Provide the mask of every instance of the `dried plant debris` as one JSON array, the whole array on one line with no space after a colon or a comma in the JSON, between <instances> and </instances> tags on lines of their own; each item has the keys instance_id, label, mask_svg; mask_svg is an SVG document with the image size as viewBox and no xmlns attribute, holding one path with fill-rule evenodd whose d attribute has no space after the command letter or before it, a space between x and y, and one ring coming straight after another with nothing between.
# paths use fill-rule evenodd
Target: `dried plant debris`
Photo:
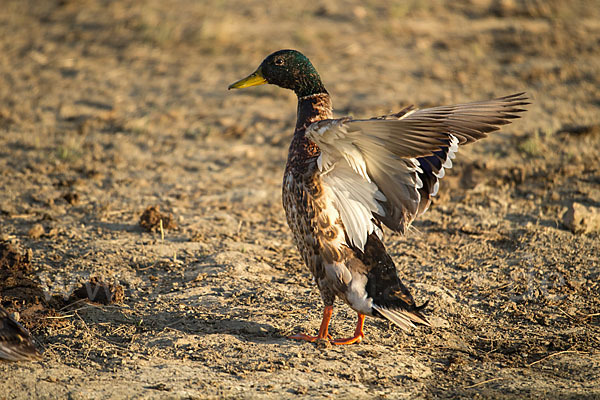
<instances>
[{"instance_id":1,"label":"dried plant debris","mask_svg":"<svg viewBox=\"0 0 600 400\"><path fill-rule=\"evenodd\" d=\"M34 345L29 331L18 322L0 305L0 359L11 361L16 361L37 360L41 358L41 355Z\"/></svg>"},{"instance_id":2,"label":"dried plant debris","mask_svg":"<svg viewBox=\"0 0 600 400\"><path fill-rule=\"evenodd\" d=\"M159 206L148 206L143 213L140 218L139 225L151 232L160 232L161 228L161 220L162 222L162 230L173 230L177 228L173 215L169 213L161 213Z\"/></svg>"},{"instance_id":3,"label":"dried plant debris","mask_svg":"<svg viewBox=\"0 0 600 400\"><path fill-rule=\"evenodd\" d=\"M18 311L22 323L30 329L35 330L49 326L61 326L65 321L61 319L54 319L59 314L54 310L64 306L64 300L59 296L52 296L42 288L38 281L32 275L31 261L32 255L31 251L22 252L9 242L0 241L0 307L5 306L11 311Z\"/></svg>"},{"instance_id":4,"label":"dried plant debris","mask_svg":"<svg viewBox=\"0 0 600 400\"><path fill-rule=\"evenodd\" d=\"M45 300L44 292L37 283L31 278L31 262L32 254L30 251L22 252L11 243L4 241L0 241L0 294L3 300L7 302L13 301L31 303L38 303Z\"/></svg>"},{"instance_id":5,"label":"dried plant debris","mask_svg":"<svg viewBox=\"0 0 600 400\"><path fill-rule=\"evenodd\" d=\"M90 280L84 283L72 293L71 300L82 299L88 299L96 303L104 304L121 303L124 299L124 290L122 286L117 283L108 283L97 277L92 277Z\"/></svg>"},{"instance_id":6,"label":"dried plant debris","mask_svg":"<svg viewBox=\"0 0 600 400\"><path fill-rule=\"evenodd\" d=\"M12 243L5 241L0 241L0 270L13 271L28 271L31 267L31 253L29 252L21 253Z\"/></svg>"}]
</instances>

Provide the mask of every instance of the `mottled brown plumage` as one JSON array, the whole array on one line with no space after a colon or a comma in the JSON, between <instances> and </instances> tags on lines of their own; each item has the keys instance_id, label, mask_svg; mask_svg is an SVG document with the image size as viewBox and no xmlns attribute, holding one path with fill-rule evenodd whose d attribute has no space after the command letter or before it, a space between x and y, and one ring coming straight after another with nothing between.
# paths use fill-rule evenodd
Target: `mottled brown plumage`
<instances>
[{"instance_id":1,"label":"mottled brown plumage","mask_svg":"<svg viewBox=\"0 0 600 400\"><path fill-rule=\"evenodd\" d=\"M350 344L363 340L364 315L385 318L406 331L416 324L429 325L410 293L398 277L396 269L381 240L383 225L403 233L414 218L426 211L436 193L445 168L450 168L458 146L482 138L517 116L527 102L522 93L488 101L418 110L408 107L398 113L364 120L355 120L351 118L332 119L331 100L311 62L299 52L292 50L281 50L267 57L253 74L229 87L239 88L269 83L293 90L298 96L297 123L291 143L283 183L283 204L287 220L301 255L319 287L325 308L318 336L299 334L291 338L312 341L323 339L336 344ZM358 324L352 338L333 340L328 334L328 326L335 297L344 301L358 313Z\"/></svg>"},{"instance_id":2,"label":"mottled brown plumage","mask_svg":"<svg viewBox=\"0 0 600 400\"><path fill-rule=\"evenodd\" d=\"M36 360L42 357L35 347L32 341L31 336L27 330L23 326L13 319L7 311L0 306L0 359L15 361Z\"/></svg>"}]
</instances>

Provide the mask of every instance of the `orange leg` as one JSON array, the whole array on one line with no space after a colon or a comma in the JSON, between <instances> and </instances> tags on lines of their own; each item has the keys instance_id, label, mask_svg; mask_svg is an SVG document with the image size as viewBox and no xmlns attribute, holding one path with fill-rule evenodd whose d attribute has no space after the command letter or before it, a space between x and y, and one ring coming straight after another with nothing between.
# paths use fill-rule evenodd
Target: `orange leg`
<instances>
[{"instance_id":1,"label":"orange leg","mask_svg":"<svg viewBox=\"0 0 600 400\"><path fill-rule=\"evenodd\" d=\"M333 306L326 306L323 313L323 317L319 331L318 336L312 336L305 334L297 334L289 337L290 339L303 340L311 342L314 342L318 340L325 340L330 339L328 332L328 326L332 316Z\"/></svg>"},{"instance_id":2,"label":"orange leg","mask_svg":"<svg viewBox=\"0 0 600 400\"><path fill-rule=\"evenodd\" d=\"M364 324L365 316L364 314L358 313L358 320L354 335L353 337L349 338L332 340L331 343L335 345L345 345L349 344L360 343L364 335L363 328Z\"/></svg>"}]
</instances>

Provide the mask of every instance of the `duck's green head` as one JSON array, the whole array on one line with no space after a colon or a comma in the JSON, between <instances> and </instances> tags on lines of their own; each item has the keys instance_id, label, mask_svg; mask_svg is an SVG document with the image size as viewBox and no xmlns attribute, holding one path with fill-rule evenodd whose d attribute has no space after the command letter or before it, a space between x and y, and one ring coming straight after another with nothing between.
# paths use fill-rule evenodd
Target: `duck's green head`
<instances>
[{"instance_id":1,"label":"duck's green head","mask_svg":"<svg viewBox=\"0 0 600 400\"><path fill-rule=\"evenodd\" d=\"M247 77L230 85L228 89L236 89L265 84L273 84L284 88L293 90L298 97L321 93L327 93L316 70L308 58L301 53L295 50L280 50L268 56L260 65L256 71Z\"/></svg>"}]
</instances>

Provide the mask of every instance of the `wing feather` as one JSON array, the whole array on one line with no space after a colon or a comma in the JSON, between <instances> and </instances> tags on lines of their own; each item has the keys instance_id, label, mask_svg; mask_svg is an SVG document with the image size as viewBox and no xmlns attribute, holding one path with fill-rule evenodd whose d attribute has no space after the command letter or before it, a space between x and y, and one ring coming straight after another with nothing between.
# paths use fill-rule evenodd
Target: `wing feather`
<instances>
[{"instance_id":1,"label":"wing feather","mask_svg":"<svg viewBox=\"0 0 600 400\"><path fill-rule=\"evenodd\" d=\"M330 172L322 176L322 182L325 190L329 190L333 197L333 203L339 213L351 245L364 249L368 235L375 232L380 236L381 232L376 225L373 214L384 214L382 204L386 201L386 197L380 192L376 184L365 179L354 171L344 160L340 160Z\"/></svg>"},{"instance_id":2,"label":"wing feather","mask_svg":"<svg viewBox=\"0 0 600 400\"><path fill-rule=\"evenodd\" d=\"M29 332L9 315L7 311L0 306L0 358L11 361L34 360L42 358L40 354L35 347L31 339Z\"/></svg>"},{"instance_id":3,"label":"wing feather","mask_svg":"<svg viewBox=\"0 0 600 400\"><path fill-rule=\"evenodd\" d=\"M366 120L343 119L317 121L307 128L306 135L320 147L321 153L318 164L324 182L331 190L335 198L335 203L351 243L363 250L368 235L377 229L377 219L391 229L403 232L417 215L425 211L439 187L439 180L445 175L445 169L450 168L459 144L467 144L482 138L518 117L528 103L525 93L519 93L492 100L415 110L408 108L399 113Z\"/></svg>"}]
</instances>

